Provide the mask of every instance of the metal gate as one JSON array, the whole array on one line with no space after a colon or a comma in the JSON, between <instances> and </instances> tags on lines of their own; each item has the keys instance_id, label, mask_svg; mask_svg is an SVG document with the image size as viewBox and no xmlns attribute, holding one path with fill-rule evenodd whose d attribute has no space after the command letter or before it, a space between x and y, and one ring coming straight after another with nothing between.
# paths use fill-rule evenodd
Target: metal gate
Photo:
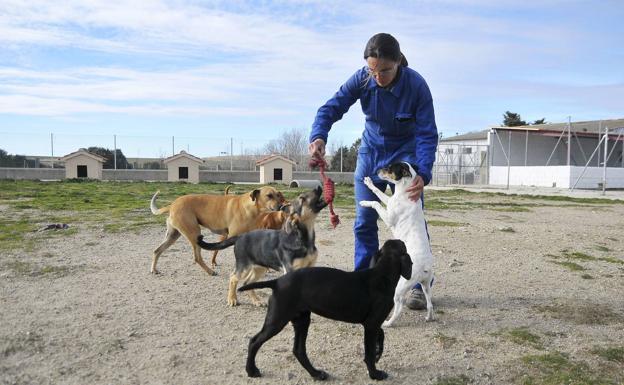
<instances>
[{"instance_id":1,"label":"metal gate","mask_svg":"<svg viewBox=\"0 0 624 385\"><path fill-rule=\"evenodd\" d=\"M489 154L487 145L453 144L439 144L433 171L432 183L439 186L454 185L483 185L488 184L488 176Z\"/></svg>"}]
</instances>

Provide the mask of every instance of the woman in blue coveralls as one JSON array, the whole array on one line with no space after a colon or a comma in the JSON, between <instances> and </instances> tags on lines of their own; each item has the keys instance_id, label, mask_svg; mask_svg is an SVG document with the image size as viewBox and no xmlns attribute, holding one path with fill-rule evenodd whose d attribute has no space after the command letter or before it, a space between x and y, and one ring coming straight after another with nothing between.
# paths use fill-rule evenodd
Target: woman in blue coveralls
<instances>
[{"instance_id":1,"label":"woman in blue coveralls","mask_svg":"<svg viewBox=\"0 0 624 385\"><path fill-rule=\"evenodd\" d=\"M365 116L365 127L359 152L354 177L356 201L379 199L363 184L363 177L370 176L377 187L384 191L388 185L376 175L377 170L393 162L406 161L417 167L418 176L408 190L410 199L415 201L422 196L423 189L431 180L438 138L431 93L423 77L408 66L408 62L401 52L398 41L390 34L380 33L370 38L365 48L364 57L367 65L355 72L330 100L319 109L311 129L309 151L312 156L324 156L328 133L334 123L342 118L343 114L359 99ZM377 221L378 215L374 209L360 207L356 202L356 218L354 224L355 246L355 271L369 267L372 255L377 251L379 246ZM417 284L410 292L405 305L411 309L425 309L426 305L421 289Z\"/></svg>"}]
</instances>

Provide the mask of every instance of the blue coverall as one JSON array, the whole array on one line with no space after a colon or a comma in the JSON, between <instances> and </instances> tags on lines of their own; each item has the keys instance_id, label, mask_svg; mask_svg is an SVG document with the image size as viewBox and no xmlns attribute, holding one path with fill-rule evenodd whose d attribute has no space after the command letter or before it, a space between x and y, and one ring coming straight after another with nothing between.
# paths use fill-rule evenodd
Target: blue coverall
<instances>
[{"instance_id":1,"label":"blue coverall","mask_svg":"<svg viewBox=\"0 0 624 385\"><path fill-rule=\"evenodd\" d=\"M369 268L371 257L379 248L377 219L379 214L373 209L360 207L359 202L363 200L379 200L364 184L363 177L369 176L377 187L384 191L388 185L375 174L380 168L397 161L406 161L417 166L417 171L427 185L431 180L438 138L431 93L423 77L408 67L399 67L396 79L388 89L379 86L373 78L369 78L366 67L362 67L343 84L335 95L319 108L311 130L310 143L319 137L327 143L328 133L334 123L339 120L359 98L365 117L365 126L354 175L356 210L356 217L354 225L355 245L355 270Z\"/></svg>"}]
</instances>

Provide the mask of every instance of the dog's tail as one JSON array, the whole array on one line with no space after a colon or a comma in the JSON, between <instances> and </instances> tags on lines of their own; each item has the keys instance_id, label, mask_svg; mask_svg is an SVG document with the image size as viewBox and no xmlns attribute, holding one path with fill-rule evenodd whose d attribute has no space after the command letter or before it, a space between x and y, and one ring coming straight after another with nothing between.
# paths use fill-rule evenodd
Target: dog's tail
<instances>
[{"instance_id":1,"label":"dog's tail","mask_svg":"<svg viewBox=\"0 0 624 385\"><path fill-rule=\"evenodd\" d=\"M231 237L226 239L222 242L210 243L203 241L203 235L199 235L197 239L197 244L202 248L208 250L222 250L234 244L238 238L238 236Z\"/></svg>"},{"instance_id":2,"label":"dog's tail","mask_svg":"<svg viewBox=\"0 0 624 385\"><path fill-rule=\"evenodd\" d=\"M228 195L229 193L229 191L232 186L233 185L229 185L225 188L224 192L224 195Z\"/></svg>"},{"instance_id":3,"label":"dog's tail","mask_svg":"<svg viewBox=\"0 0 624 385\"><path fill-rule=\"evenodd\" d=\"M273 280L262 281L250 283L246 285L244 285L238 289L239 292L256 289L265 288L270 288L273 290L276 288L277 284L277 279L273 279Z\"/></svg>"},{"instance_id":4,"label":"dog's tail","mask_svg":"<svg viewBox=\"0 0 624 385\"><path fill-rule=\"evenodd\" d=\"M157 197L159 194L159 189L153 196L151 199L150 206L151 212L155 215L159 215L170 211L170 206L167 206L159 209L156 205L156 201Z\"/></svg>"}]
</instances>

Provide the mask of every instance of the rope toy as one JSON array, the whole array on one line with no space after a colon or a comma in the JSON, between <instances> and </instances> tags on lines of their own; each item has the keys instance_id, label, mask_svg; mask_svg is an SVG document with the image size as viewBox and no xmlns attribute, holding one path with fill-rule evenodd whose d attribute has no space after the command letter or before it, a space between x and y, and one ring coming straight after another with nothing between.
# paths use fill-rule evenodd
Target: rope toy
<instances>
[{"instance_id":1,"label":"rope toy","mask_svg":"<svg viewBox=\"0 0 624 385\"><path fill-rule=\"evenodd\" d=\"M333 201L335 193L334 181L330 178L325 175L325 170L327 167L327 163L322 157L318 156L310 159L309 164L310 168L318 167L320 172L321 177L323 184L323 195L326 202L328 203L330 212L330 222L334 229L340 223L339 216L334 212L333 207Z\"/></svg>"}]
</instances>

